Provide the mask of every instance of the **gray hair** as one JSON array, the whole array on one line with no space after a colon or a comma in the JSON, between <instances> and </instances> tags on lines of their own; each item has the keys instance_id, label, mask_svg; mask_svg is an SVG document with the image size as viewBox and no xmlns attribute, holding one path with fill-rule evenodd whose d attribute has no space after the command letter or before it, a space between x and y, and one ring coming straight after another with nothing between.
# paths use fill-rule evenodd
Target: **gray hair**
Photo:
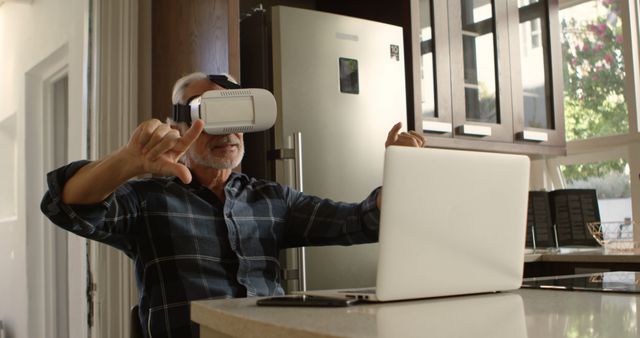
<instances>
[{"instance_id":1,"label":"gray hair","mask_svg":"<svg viewBox=\"0 0 640 338\"><path fill-rule=\"evenodd\" d=\"M184 91L187 86L193 82L204 79L208 79L208 75L201 72L195 72L184 76L176 81L173 87L172 94L172 104L186 104L184 96ZM220 74L225 75L230 81L237 84L237 80L236 80L231 76L225 73Z\"/></svg>"},{"instance_id":2,"label":"gray hair","mask_svg":"<svg viewBox=\"0 0 640 338\"><path fill-rule=\"evenodd\" d=\"M173 87L172 94L172 104L184 104L186 103L183 97L185 88L193 82L203 79L207 79L207 75L201 72L195 72L184 76L176 81Z\"/></svg>"},{"instance_id":3,"label":"gray hair","mask_svg":"<svg viewBox=\"0 0 640 338\"><path fill-rule=\"evenodd\" d=\"M174 85L172 91L172 104L186 104L186 100L190 98L184 98L184 92L186 88L192 83L204 79L208 79L208 75L202 72L195 72L186 75L177 80ZM167 116L166 123L172 126L177 127L179 131L183 134L188 129L188 125L185 123L179 123L175 121L170 117ZM232 82L237 83L236 79L225 73L221 73L224 75Z\"/></svg>"}]
</instances>

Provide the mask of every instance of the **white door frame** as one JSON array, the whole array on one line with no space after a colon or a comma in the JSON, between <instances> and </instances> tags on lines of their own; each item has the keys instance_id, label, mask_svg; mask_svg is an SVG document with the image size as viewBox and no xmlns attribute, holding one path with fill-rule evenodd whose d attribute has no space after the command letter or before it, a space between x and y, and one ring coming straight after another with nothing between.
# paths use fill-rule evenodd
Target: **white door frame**
<instances>
[{"instance_id":1,"label":"white door frame","mask_svg":"<svg viewBox=\"0 0 640 338\"><path fill-rule=\"evenodd\" d=\"M69 246L66 232L57 228L45 218L37 207L29 208L26 214L27 236L27 276L29 295L28 313L29 317L29 337L55 337L63 335L70 336L71 326L87 327L82 323L71 323L69 319L72 313L82 310L83 302L70 301L70 291L82 286L84 281L82 274L83 269L69 269L77 261L74 257L82 257L85 251L75 246ZM67 159L53 159L53 138L57 133L52 122L55 118L54 97L54 84L69 75L69 48L66 44L60 47L25 74L25 137L28 141L25 144L26 205L38 206L46 189L45 174L55 167L54 160L65 161ZM67 108L67 119L73 118L72 113ZM69 140L65 129L64 134L68 143L78 140ZM68 147L64 151L68 154Z\"/></svg>"}]
</instances>

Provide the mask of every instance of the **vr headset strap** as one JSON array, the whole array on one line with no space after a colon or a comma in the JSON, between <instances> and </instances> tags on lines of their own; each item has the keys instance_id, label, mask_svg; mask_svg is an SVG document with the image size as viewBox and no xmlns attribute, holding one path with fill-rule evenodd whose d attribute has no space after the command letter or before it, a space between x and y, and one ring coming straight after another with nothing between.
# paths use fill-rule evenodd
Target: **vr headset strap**
<instances>
[{"instance_id":1,"label":"vr headset strap","mask_svg":"<svg viewBox=\"0 0 640 338\"><path fill-rule=\"evenodd\" d=\"M239 85L235 83L230 81L227 76L223 75L208 75L208 79L212 82L217 84L222 87L226 89L240 89L243 88Z\"/></svg>"},{"instance_id":2,"label":"vr headset strap","mask_svg":"<svg viewBox=\"0 0 640 338\"><path fill-rule=\"evenodd\" d=\"M175 104L177 105L173 105L173 120L177 122L186 122L189 126L192 122L191 117L191 108L189 105Z\"/></svg>"}]
</instances>

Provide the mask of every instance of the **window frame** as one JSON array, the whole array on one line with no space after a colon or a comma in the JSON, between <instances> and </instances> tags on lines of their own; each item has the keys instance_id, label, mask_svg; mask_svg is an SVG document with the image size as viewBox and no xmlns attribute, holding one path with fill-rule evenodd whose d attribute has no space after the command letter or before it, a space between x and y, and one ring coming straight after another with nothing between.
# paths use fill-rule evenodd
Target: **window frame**
<instances>
[{"instance_id":1,"label":"window frame","mask_svg":"<svg viewBox=\"0 0 640 338\"><path fill-rule=\"evenodd\" d=\"M640 134L638 128L638 113L640 109L640 88L638 36L640 36L640 27L638 11L640 6L640 0L617 0L621 6L623 31L623 57L625 65L625 99L627 103L627 109L629 124L629 131L625 134L606 136L600 136L582 140L567 141L566 150L566 156L547 159L546 173L550 178L549 183L564 188L566 184L560 170L560 165L571 165L583 163L592 163L618 159L622 158L629 163L632 206L632 218L640 220L640 180L638 176L640 172ZM559 0L560 9L576 5L591 0ZM634 227L634 239L640 242L640 227Z\"/></svg>"}]
</instances>

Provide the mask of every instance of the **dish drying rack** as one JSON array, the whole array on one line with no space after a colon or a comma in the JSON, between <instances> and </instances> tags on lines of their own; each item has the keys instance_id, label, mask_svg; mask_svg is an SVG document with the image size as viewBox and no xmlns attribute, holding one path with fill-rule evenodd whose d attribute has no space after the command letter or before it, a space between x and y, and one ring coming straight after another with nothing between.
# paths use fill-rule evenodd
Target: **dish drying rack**
<instances>
[{"instance_id":1,"label":"dish drying rack","mask_svg":"<svg viewBox=\"0 0 640 338\"><path fill-rule=\"evenodd\" d=\"M606 251L619 252L640 253L640 241L634 240L633 233L633 229L636 225L636 222L626 219L625 220L616 222L612 221L606 222L591 222L587 223L587 227L590 233L593 237Z\"/></svg>"}]
</instances>

